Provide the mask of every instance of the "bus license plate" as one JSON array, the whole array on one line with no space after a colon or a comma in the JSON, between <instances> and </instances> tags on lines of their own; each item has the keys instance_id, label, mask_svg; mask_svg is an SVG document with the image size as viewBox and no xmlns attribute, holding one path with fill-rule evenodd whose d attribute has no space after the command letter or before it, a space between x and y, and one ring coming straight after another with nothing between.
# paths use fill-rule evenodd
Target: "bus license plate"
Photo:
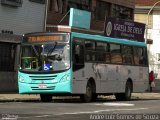
<instances>
[{"instance_id":1,"label":"bus license plate","mask_svg":"<svg viewBox=\"0 0 160 120\"><path fill-rule=\"evenodd\" d=\"M39 84L38 87L41 88L47 88L47 85L43 84Z\"/></svg>"}]
</instances>

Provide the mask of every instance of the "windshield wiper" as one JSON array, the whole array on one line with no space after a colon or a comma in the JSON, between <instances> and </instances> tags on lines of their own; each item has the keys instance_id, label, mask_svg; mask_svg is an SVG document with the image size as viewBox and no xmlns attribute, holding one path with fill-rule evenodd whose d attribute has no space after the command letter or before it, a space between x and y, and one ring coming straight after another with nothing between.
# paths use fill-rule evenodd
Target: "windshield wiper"
<instances>
[{"instance_id":1,"label":"windshield wiper","mask_svg":"<svg viewBox=\"0 0 160 120\"><path fill-rule=\"evenodd\" d=\"M54 51L57 45L57 42L55 42L55 46L54 44L53 48L50 49L47 53L47 57Z\"/></svg>"},{"instance_id":2,"label":"windshield wiper","mask_svg":"<svg viewBox=\"0 0 160 120\"><path fill-rule=\"evenodd\" d=\"M33 45L32 46L32 47L37 57L38 56L39 56L38 52L37 51Z\"/></svg>"}]
</instances>

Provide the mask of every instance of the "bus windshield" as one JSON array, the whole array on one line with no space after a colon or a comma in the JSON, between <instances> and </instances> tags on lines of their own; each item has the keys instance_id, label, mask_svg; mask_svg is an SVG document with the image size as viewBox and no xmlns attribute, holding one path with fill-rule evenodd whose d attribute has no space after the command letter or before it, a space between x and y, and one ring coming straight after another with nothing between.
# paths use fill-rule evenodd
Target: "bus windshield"
<instances>
[{"instance_id":1,"label":"bus windshield","mask_svg":"<svg viewBox=\"0 0 160 120\"><path fill-rule=\"evenodd\" d=\"M68 43L50 42L52 43L30 44L22 45L21 60L20 70L25 71L56 71L65 70L70 68L70 51L69 53L70 48Z\"/></svg>"}]
</instances>

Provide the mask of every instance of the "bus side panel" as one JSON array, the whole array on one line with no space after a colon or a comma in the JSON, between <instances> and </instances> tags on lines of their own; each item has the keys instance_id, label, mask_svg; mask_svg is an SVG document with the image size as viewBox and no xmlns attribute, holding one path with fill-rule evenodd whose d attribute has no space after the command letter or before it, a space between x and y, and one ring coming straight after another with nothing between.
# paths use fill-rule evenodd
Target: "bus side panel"
<instances>
[{"instance_id":1,"label":"bus side panel","mask_svg":"<svg viewBox=\"0 0 160 120\"><path fill-rule=\"evenodd\" d=\"M149 71L148 73L148 67L146 67L136 66L130 69L132 70L131 73L132 71L131 75L133 75L130 77L134 79L132 79L133 81L133 92L146 92L148 90L149 84L149 76L148 78L149 74L148 76Z\"/></svg>"},{"instance_id":2,"label":"bus side panel","mask_svg":"<svg viewBox=\"0 0 160 120\"><path fill-rule=\"evenodd\" d=\"M94 80L95 80L96 84L95 82L96 86L96 87L100 87L100 81L97 81L96 78L97 79L93 69L92 63L85 63L84 68L77 70L73 72L73 93L78 94L84 94L86 91L86 87L88 80L92 78ZM101 92L100 90L99 92Z\"/></svg>"},{"instance_id":3,"label":"bus side panel","mask_svg":"<svg viewBox=\"0 0 160 120\"><path fill-rule=\"evenodd\" d=\"M130 65L118 63L117 64L103 63L96 63L96 61L92 62L85 62L84 64L84 68L79 69L73 72L73 93L78 93L80 94L85 93L88 80L91 78L95 81L96 85L96 93L120 93L125 92L125 87L127 80L131 80L133 84L133 92L145 92L148 88L148 67L141 66L135 65ZM76 37L82 39L89 39L99 41L113 42L121 44L135 45L144 47L145 45L145 43L137 42L134 43L126 40L120 40L112 38L108 38L100 36L96 36L85 34L76 33L72 33L72 41L74 37Z\"/></svg>"},{"instance_id":4,"label":"bus side panel","mask_svg":"<svg viewBox=\"0 0 160 120\"><path fill-rule=\"evenodd\" d=\"M95 80L96 86L96 93L120 93L125 92L125 87L127 80L131 80L133 84L133 92L145 92L148 88L148 67L131 66L123 65L102 64L87 63L85 63L85 67L82 69L73 72L73 93L77 93L82 94L80 93L85 93L87 82L90 78L93 78Z\"/></svg>"},{"instance_id":5,"label":"bus side panel","mask_svg":"<svg viewBox=\"0 0 160 120\"><path fill-rule=\"evenodd\" d=\"M80 94L85 93L86 89L87 82L92 78L95 82L96 86L96 93L111 93L120 92L124 92L126 79L121 80L122 76L117 71L116 69L121 67L119 66L121 65L113 65L105 64L89 63L85 63L85 65L84 69L78 70L74 72L73 73L73 93L78 93Z\"/></svg>"}]
</instances>

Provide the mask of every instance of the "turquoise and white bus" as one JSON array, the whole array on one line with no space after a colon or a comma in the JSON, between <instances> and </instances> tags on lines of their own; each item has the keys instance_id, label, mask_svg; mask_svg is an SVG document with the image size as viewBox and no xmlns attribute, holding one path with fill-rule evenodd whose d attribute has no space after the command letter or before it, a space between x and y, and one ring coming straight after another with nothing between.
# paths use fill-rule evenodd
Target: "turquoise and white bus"
<instances>
[{"instance_id":1,"label":"turquoise and white bus","mask_svg":"<svg viewBox=\"0 0 160 120\"><path fill-rule=\"evenodd\" d=\"M54 32L34 33L25 34L21 45L20 66L18 73L19 94L40 94L41 100L45 102L52 100L52 96L65 95L79 95L82 100L86 102L89 102L95 99L99 95L114 94L117 100L131 100L131 92L143 92L147 91L148 87L148 67L147 48L144 42L131 41L126 39L112 38L101 35L72 31L67 32L58 31Z\"/></svg>"}]
</instances>

